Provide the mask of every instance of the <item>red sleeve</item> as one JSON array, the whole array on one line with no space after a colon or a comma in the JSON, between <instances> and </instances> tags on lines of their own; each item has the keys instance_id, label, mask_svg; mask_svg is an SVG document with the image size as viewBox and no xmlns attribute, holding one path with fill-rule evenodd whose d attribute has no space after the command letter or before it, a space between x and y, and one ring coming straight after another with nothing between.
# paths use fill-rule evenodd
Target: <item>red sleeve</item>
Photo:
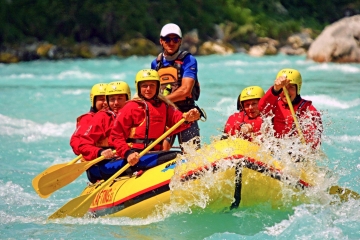
<instances>
[{"instance_id":1,"label":"red sleeve","mask_svg":"<svg viewBox=\"0 0 360 240\"><path fill-rule=\"evenodd\" d=\"M99 111L101 112L96 113L89 124L87 129L86 129L85 133L80 136L79 152L82 154L85 159L89 161L94 159L98 157L98 156L99 151L103 149L101 148L96 146L96 144L100 139L104 139L108 136L106 136L107 129L107 125L109 125L109 121L110 117L103 111Z\"/></svg>"},{"instance_id":2,"label":"red sleeve","mask_svg":"<svg viewBox=\"0 0 360 240\"><path fill-rule=\"evenodd\" d=\"M167 121L166 126L170 128L173 126L183 118L182 116L183 114L182 112L178 110L171 106L168 106L167 115ZM182 124L170 134L170 136L180 132L190 127L192 123L184 123Z\"/></svg>"},{"instance_id":3,"label":"red sleeve","mask_svg":"<svg viewBox=\"0 0 360 240\"><path fill-rule=\"evenodd\" d=\"M258 107L260 111L263 114L267 115L271 110L277 106L277 101L279 97L279 96L274 95L273 90L273 86L271 86L262 98L259 100Z\"/></svg>"},{"instance_id":4,"label":"red sleeve","mask_svg":"<svg viewBox=\"0 0 360 240\"><path fill-rule=\"evenodd\" d=\"M119 112L116 119L110 136L110 140L115 148L118 156L124 158L126 151L131 149L126 142L127 139L130 134L130 129L134 126L136 122L139 122L144 119L144 111L142 108L138 108L138 103L130 101L125 104L125 105Z\"/></svg>"},{"instance_id":5,"label":"red sleeve","mask_svg":"<svg viewBox=\"0 0 360 240\"><path fill-rule=\"evenodd\" d=\"M79 148L80 140L80 136L83 135L86 130L87 130L90 123L92 119L94 114L90 113L88 113L79 117L78 120L75 131L71 137L70 142L70 146L72 147L73 151L76 155L79 155L80 153Z\"/></svg>"}]
</instances>

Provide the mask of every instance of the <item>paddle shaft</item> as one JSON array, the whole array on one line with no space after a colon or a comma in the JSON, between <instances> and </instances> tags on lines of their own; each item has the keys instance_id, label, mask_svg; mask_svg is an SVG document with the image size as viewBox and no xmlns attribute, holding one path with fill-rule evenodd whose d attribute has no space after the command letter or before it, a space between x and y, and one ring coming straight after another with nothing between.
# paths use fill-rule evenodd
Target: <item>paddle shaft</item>
<instances>
[{"instance_id":1,"label":"paddle shaft","mask_svg":"<svg viewBox=\"0 0 360 240\"><path fill-rule=\"evenodd\" d=\"M111 177L102 184L92 192L87 195L77 197L77 198L73 199L66 204L61 208L49 217L49 219L53 219L67 217L65 216L81 217L86 214L95 196L103 189L115 180L119 176L130 167L128 162L125 166L118 171ZM162 135L140 153L139 158L143 156L161 141L173 132L173 131L186 121L183 117L182 119L169 129Z\"/></svg>"},{"instance_id":2,"label":"paddle shaft","mask_svg":"<svg viewBox=\"0 0 360 240\"><path fill-rule=\"evenodd\" d=\"M82 158L82 154L79 155L67 164L67 165L71 165L76 163L78 160Z\"/></svg>"},{"instance_id":3,"label":"paddle shaft","mask_svg":"<svg viewBox=\"0 0 360 240\"><path fill-rule=\"evenodd\" d=\"M356 192L346 188L344 188L337 186L332 186L329 190L329 194L334 195L334 194L338 195L341 201L348 201L350 197L351 198L356 199L360 199L360 194ZM304 137L299 124L293 108L293 106L287 90L286 87L283 87L283 90L286 98L295 123L297 128L297 130L303 144L306 144Z\"/></svg>"},{"instance_id":4,"label":"paddle shaft","mask_svg":"<svg viewBox=\"0 0 360 240\"><path fill-rule=\"evenodd\" d=\"M302 132L298 121L296 115L290 98L287 90L286 87L283 87L283 90L289 107L294 121L299 135L302 143L305 144L306 144L306 142Z\"/></svg>"}]
</instances>

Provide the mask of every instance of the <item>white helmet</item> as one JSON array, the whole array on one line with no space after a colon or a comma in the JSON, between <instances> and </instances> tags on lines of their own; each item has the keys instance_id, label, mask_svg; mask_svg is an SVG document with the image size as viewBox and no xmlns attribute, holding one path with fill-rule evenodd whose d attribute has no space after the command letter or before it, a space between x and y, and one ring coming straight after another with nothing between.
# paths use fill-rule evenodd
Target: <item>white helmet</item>
<instances>
[{"instance_id":1,"label":"white helmet","mask_svg":"<svg viewBox=\"0 0 360 240\"><path fill-rule=\"evenodd\" d=\"M161 28L160 37L164 37L170 34L175 34L179 36L181 38L182 38L182 34L181 30L179 26L173 23L169 23L165 25L164 25L162 29Z\"/></svg>"}]
</instances>

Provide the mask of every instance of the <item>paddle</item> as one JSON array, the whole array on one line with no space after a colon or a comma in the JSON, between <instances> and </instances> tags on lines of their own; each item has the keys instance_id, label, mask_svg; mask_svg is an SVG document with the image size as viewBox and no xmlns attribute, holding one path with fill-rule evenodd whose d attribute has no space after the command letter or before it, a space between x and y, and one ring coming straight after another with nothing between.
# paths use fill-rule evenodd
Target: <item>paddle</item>
<instances>
[{"instance_id":1,"label":"paddle","mask_svg":"<svg viewBox=\"0 0 360 240\"><path fill-rule=\"evenodd\" d=\"M83 173L92 166L103 160L104 159L103 155L91 161L87 161L76 164L60 166L52 171L47 173L43 175L38 178L35 187L33 183L33 185L36 192L43 198L47 197L54 192L63 187L69 184L79 177ZM116 153L115 149L113 152Z\"/></svg>"},{"instance_id":2,"label":"paddle","mask_svg":"<svg viewBox=\"0 0 360 240\"><path fill-rule=\"evenodd\" d=\"M119 176L131 166L128 163L111 177L103 183L92 192L86 195L80 196L71 200L62 207L52 214L48 219L52 219L63 218L67 216L77 217L81 217L85 215L88 211L90 206L93 201L95 196L103 189L115 180ZM169 135L185 121L184 117L177 123L169 129L161 136L139 154L140 157L144 155L149 151L157 144Z\"/></svg>"},{"instance_id":3,"label":"paddle","mask_svg":"<svg viewBox=\"0 0 360 240\"><path fill-rule=\"evenodd\" d=\"M351 198L356 199L360 199L360 194L359 194L356 192L349 189L344 188L337 186L332 186L329 190L329 194L334 195L334 194L338 195L341 201L348 201L350 197ZM306 142L302 132L296 116L294 110L292 103L287 90L286 87L283 87L283 90L289 106L292 116L297 128L297 130L303 144L306 144Z\"/></svg>"},{"instance_id":4,"label":"paddle","mask_svg":"<svg viewBox=\"0 0 360 240\"><path fill-rule=\"evenodd\" d=\"M299 123L295 114L293 106L287 90L286 87L283 87L283 90L289 107L294 121L299 135L302 143L305 144L306 144L306 142L300 127Z\"/></svg>"},{"instance_id":5,"label":"paddle","mask_svg":"<svg viewBox=\"0 0 360 240\"><path fill-rule=\"evenodd\" d=\"M38 194L40 197L45 198L49 197L51 193L49 194L47 194L39 190L40 189L39 184L40 179L44 176L50 173L62 168L66 166L75 164L78 160L82 158L82 156L81 154L69 162L67 163L58 164L51 166L36 176L32 181L32 185L34 189Z\"/></svg>"}]
</instances>

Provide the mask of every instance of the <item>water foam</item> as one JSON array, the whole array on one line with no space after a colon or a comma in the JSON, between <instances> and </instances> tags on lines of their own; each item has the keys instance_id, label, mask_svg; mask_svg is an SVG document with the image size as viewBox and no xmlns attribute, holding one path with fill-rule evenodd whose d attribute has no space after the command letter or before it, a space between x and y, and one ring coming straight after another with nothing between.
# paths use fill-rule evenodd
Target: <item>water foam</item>
<instances>
[{"instance_id":1,"label":"water foam","mask_svg":"<svg viewBox=\"0 0 360 240\"><path fill-rule=\"evenodd\" d=\"M319 107L323 107L339 109L347 109L359 106L360 104L360 98L357 98L353 100L347 101L342 101L332 97L325 95L306 95L302 97L305 99L311 100L314 104L315 106Z\"/></svg>"},{"instance_id":2,"label":"water foam","mask_svg":"<svg viewBox=\"0 0 360 240\"><path fill-rule=\"evenodd\" d=\"M75 89L71 90L68 90L62 91L62 94L67 95L77 95L88 94L89 92L89 90L87 89Z\"/></svg>"},{"instance_id":3,"label":"water foam","mask_svg":"<svg viewBox=\"0 0 360 240\"><path fill-rule=\"evenodd\" d=\"M338 72L340 71L344 73L358 73L360 72L360 68L356 67L355 65L345 64L336 64L322 63L324 64L320 64L308 67L307 70L310 71L325 71Z\"/></svg>"},{"instance_id":4,"label":"water foam","mask_svg":"<svg viewBox=\"0 0 360 240\"><path fill-rule=\"evenodd\" d=\"M74 123L70 122L59 124L51 123L47 122L43 124L39 124L30 120L24 119L16 119L0 114L0 135L11 136L18 135L23 136L22 141L25 142L33 142L41 140L47 137L64 137L68 138L72 133L74 129Z\"/></svg>"}]
</instances>

